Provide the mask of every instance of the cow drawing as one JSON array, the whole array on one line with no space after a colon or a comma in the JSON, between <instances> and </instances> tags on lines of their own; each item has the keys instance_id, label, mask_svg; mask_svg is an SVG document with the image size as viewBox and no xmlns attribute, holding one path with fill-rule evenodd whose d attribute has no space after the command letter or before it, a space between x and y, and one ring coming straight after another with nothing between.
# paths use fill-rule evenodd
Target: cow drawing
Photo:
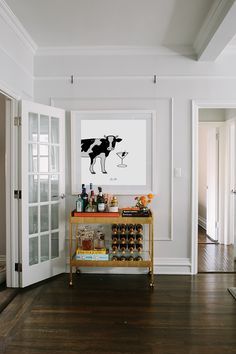
<instances>
[{"instance_id":1,"label":"cow drawing","mask_svg":"<svg viewBox=\"0 0 236 354\"><path fill-rule=\"evenodd\" d=\"M115 149L116 143L122 141L122 139L117 136L111 135L105 136L104 134L104 138L99 138L81 139L81 157L89 157L90 159L90 165L89 169L91 173L91 174L95 174L94 167L97 158L100 158L101 170L102 173L107 174L107 172L105 168L105 162L111 151Z\"/></svg>"}]
</instances>

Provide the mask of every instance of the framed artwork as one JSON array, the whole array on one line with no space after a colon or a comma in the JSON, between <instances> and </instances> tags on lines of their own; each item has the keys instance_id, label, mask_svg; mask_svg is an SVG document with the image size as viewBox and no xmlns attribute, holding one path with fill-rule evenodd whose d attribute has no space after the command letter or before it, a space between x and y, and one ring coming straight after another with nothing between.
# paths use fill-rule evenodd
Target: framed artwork
<instances>
[{"instance_id":1,"label":"framed artwork","mask_svg":"<svg viewBox=\"0 0 236 354\"><path fill-rule=\"evenodd\" d=\"M105 192L125 195L140 194L152 192L154 188L153 170L155 162L155 124L156 115L154 111L143 110L139 111L71 111L71 158L72 194L76 194L80 193L82 183L86 184L93 183L94 188L101 186Z\"/></svg>"}]
</instances>

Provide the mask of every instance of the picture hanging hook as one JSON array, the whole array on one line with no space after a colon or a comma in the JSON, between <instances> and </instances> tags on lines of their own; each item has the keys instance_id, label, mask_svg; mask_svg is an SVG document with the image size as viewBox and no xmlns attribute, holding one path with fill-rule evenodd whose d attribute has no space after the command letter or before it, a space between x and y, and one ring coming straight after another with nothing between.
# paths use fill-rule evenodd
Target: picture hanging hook
<instances>
[{"instance_id":1,"label":"picture hanging hook","mask_svg":"<svg viewBox=\"0 0 236 354\"><path fill-rule=\"evenodd\" d=\"M157 75L154 75L153 79L153 83L156 84L157 82Z\"/></svg>"},{"instance_id":2,"label":"picture hanging hook","mask_svg":"<svg viewBox=\"0 0 236 354\"><path fill-rule=\"evenodd\" d=\"M75 76L71 75L71 84L75 83L74 82L74 77Z\"/></svg>"}]
</instances>

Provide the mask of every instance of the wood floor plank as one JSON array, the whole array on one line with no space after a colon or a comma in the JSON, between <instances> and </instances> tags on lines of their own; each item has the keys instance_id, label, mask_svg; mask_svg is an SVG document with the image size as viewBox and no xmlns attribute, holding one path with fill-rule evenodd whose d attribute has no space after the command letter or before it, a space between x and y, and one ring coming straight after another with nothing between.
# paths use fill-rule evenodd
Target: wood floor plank
<instances>
[{"instance_id":1,"label":"wood floor plank","mask_svg":"<svg viewBox=\"0 0 236 354\"><path fill-rule=\"evenodd\" d=\"M202 353L209 354L236 353L236 302L226 289L231 286L235 286L236 280L236 274L199 274L195 276L155 276L156 286L153 291L148 287L149 281L148 277L144 275L101 275L83 274L74 276L74 288L68 288L68 273L41 285L37 288L23 292L19 298L15 298L16 319L11 325L0 340L1 354L40 354L44 353L57 354L122 354L198 354ZM3 312L4 317L0 315L0 322L8 315ZM24 308L21 313L19 305L21 301ZM11 319L15 311L11 308Z\"/></svg>"}]
</instances>

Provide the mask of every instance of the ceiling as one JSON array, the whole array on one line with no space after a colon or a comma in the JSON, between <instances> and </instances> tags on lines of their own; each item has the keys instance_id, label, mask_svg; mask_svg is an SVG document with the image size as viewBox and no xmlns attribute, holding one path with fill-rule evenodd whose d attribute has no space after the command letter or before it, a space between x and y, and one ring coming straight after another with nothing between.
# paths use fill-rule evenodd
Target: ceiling
<instances>
[{"instance_id":1,"label":"ceiling","mask_svg":"<svg viewBox=\"0 0 236 354\"><path fill-rule=\"evenodd\" d=\"M233 5L234 0L19 0L4 0L28 33L38 48L53 47L99 47L106 46L119 47L123 46L132 47L166 47L176 51L180 48L194 48L199 55L202 50L201 46L205 39L200 38L202 29L208 20L214 18L214 11L221 11L223 20L228 13L228 9ZM227 37L228 43L233 36L231 32ZM214 31L218 29L218 25Z\"/></svg>"}]
</instances>

